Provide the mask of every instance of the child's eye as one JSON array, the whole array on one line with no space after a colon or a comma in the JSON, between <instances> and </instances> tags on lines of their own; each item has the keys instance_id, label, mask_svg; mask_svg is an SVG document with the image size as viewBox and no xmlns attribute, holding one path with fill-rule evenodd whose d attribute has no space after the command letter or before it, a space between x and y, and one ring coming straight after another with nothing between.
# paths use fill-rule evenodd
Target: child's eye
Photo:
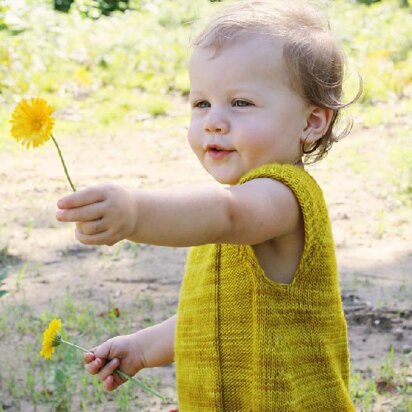
<instances>
[{"instance_id":1,"label":"child's eye","mask_svg":"<svg viewBox=\"0 0 412 412\"><path fill-rule=\"evenodd\" d=\"M253 105L253 104L248 101L240 99L236 99L232 101L232 106L235 107L247 107Z\"/></svg>"},{"instance_id":2,"label":"child's eye","mask_svg":"<svg viewBox=\"0 0 412 412\"><path fill-rule=\"evenodd\" d=\"M201 109L210 107L210 103L206 101L198 101L193 104L193 107L199 108Z\"/></svg>"}]
</instances>

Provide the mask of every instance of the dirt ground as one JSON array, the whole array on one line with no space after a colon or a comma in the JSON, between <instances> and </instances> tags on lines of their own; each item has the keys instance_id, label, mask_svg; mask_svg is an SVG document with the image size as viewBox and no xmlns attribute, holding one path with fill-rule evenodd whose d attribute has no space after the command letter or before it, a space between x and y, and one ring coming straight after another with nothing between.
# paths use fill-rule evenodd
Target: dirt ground
<instances>
[{"instance_id":1,"label":"dirt ground","mask_svg":"<svg viewBox=\"0 0 412 412\"><path fill-rule=\"evenodd\" d=\"M75 242L72 225L58 223L54 218L56 201L69 191L54 147L50 142L38 150L27 152L15 149L0 152L0 250L6 251L13 268L3 288L13 291L1 299L8 303L25 300L35 314L50 306L50 300L63 299L68 289L77 303L87 301L103 309L109 300L121 310L136 310L136 325L147 316L158 322L175 312L187 249L183 248L167 248L144 245L133 245L123 242L113 247L87 247ZM379 159L386 150L383 142L376 142L375 136L384 134L383 129L369 130L355 129L325 160L308 169L318 180L323 188L330 212L336 243L343 301L348 321L352 368L365 376L379 377L379 370L392 345L397 359L412 350L412 314L411 309L412 287L412 227L410 211L401 205L381 170ZM60 136L56 133L73 179L78 188L95 183L113 181L131 188L161 188L212 182L187 147L184 127L160 131L155 122L149 120L127 130L95 136ZM173 388L173 366L160 369L163 386ZM23 262L28 264L22 284L16 289L16 275ZM376 410L391 410L391 393L387 392L386 398ZM137 296L152 299L153 307L136 306ZM1 350L7 343L7 337L2 337ZM385 142L396 139L388 133ZM353 166L361 163L363 170Z\"/></svg>"}]
</instances>

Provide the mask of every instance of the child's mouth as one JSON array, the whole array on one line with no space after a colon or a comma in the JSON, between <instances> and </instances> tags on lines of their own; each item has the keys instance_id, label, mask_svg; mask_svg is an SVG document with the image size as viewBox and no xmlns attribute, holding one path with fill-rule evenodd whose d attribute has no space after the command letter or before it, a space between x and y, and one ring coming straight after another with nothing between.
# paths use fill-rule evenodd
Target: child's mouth
<instances>
[{"instance_id":1,"label":"child's mouth","mask_svg":"<svg viewBox=\"0 0 412 412\"><path fill-rule=\"evenodd\" d=\"M221 160L225 158L230 155L233 151L234 150L229 150L213 145L209 145L206 150L208 155L213 159L216 160Z\"/></svg>"}]
</instances>

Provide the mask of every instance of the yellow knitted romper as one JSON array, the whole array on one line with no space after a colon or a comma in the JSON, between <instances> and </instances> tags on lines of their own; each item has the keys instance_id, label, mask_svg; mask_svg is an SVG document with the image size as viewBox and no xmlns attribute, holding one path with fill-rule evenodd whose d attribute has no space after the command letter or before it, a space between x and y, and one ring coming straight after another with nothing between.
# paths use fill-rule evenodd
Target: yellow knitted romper
<instances>
[{"instance_id":1,"label":"yellow knitted romper","mask_svg":"<svg viewBox=\"0 0 412 412\"><path fill-rule=\"evenodd\" d=\"M321 190L313 178L300 167L274 164L259 167L249 172L240 180L239 185L254 178L272 178L282 182L292 190L299 202L304 219L305 243L302 257L291 284L276 284L265 275L257 260L252 247L247 245L211 244L191 248L180 295L175 346L175 356L179 405L179 412L213 411L338 412L355 411L348 390L349 360L346 324L341 302L333 241L328 214Z\"/></svg>"}]
</instances>

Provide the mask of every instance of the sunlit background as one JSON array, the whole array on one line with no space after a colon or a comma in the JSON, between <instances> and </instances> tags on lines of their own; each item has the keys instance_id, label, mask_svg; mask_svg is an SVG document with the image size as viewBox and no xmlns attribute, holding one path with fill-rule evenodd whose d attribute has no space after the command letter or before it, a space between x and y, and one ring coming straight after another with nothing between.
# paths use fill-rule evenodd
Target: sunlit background
<instances>
[{"instance_id":1,"label":"sunlit background","mask_svg":"<svg viewBox=\"0 0 412 412\"><path fill-rule=\"evenodd\" d=\"M147 411L171 410L176 401L172 367L141 373L148 383L171 398L169 405L162 405L129 384L112 394L105 394L98 383L83 371L81 359L75 352L62 349L53 362L46 362L38 357L42 329L53 316L61 316L67 332L74 341L90 346L117 334L124 334L154 323L174 313L183 269L185 250L165 250L122 242L112 248L86 248L75 243L71 227L61 226L54 219L56 199L70 192L52 143L28 152L9 136L11 110L21 98L43 97L55 108L55 131L75 183L80 186L112 180L130 187L162 187L208 181L188 149L184 139L189 119L187 62L190 55L189 43L201 23L220 3L203 0L0 0L0 411ZM320 3L347 55L345 98L351 100L363 78L363 95L342 119L342 127L353 119L353 132L333 149L326 159L309 169L321 183L328 203L337 247L343 299L348 320L352 359L352 396L360 411L412 411L411 329L412 215L412 5L405 0L324 0Z\"/></svg>"}]
</instances>

